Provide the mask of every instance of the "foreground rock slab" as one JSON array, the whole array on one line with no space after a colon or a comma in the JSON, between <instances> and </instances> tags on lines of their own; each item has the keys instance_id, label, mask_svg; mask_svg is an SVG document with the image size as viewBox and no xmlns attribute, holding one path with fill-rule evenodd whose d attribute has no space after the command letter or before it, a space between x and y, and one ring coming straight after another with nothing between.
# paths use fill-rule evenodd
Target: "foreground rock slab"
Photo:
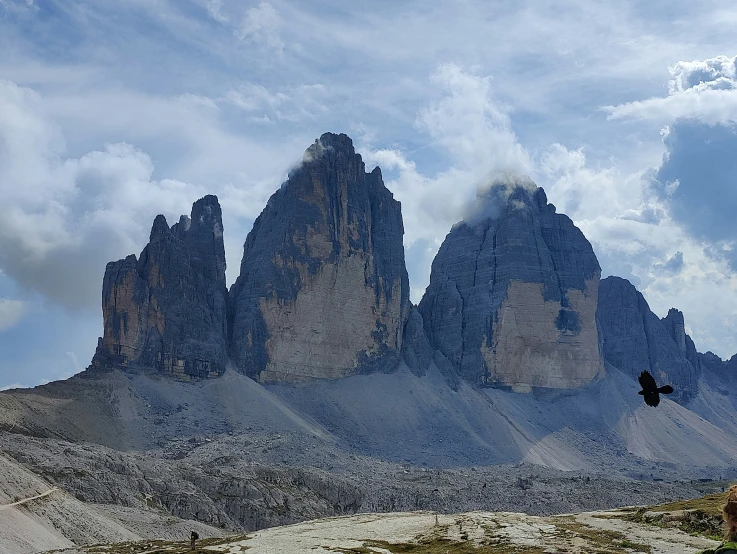
<instances>
[{"instance_id":1,"label":"foreground rock slab","mask_svg":"<svg viewBox=\"0 0 737 554\"><path fill-rule=\"evenodd\" d=\"M321 519L288 526L271 528L240 537L202 541L197 551L203 553L239 554L245 552L252 554L280 553L287 554L345 553L350 554L394 554L402 552L445 553L519 553L524 554L565 553L613 553L690 554L716 544L708 539L692 536L675 529L666 529L627 520L627 511L603 511L545 517L538 517L520 513L498 512L474 512L451 515L423 512L369 514ZM154 543L101 546L58 551L66 554L134 552L140 554L188 552L188 543Z\"/></svg>"}]
</instances>

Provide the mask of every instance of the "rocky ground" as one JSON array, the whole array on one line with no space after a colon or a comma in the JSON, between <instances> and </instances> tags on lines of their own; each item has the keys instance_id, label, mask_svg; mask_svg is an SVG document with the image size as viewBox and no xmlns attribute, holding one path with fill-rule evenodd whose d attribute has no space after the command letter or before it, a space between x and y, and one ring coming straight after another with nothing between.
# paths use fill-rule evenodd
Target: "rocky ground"
<instances>
[{"instance_id":1,"label":"rocky ground","mask_svg":"<svg viewBox=\"0 0 737 554\"><path fill-rule=\"evenodd\" d=\"M601 554L690 554L718 543L707 538L686 533L674 527L666 528L627 520L630 510L620 511L602 511L543 517L507 512L473 512L449 515L423 511L406 513L366 514L322 519L289 526L272 528L243 536L199 541L197 552L204 553L239 554L244 553L314 554L324 552L351 554L395 554L413 552L427 554L517 553L522 554L566 553L586 554L594 552ZM59 550L58 554L125 554L183 553L189 551L187 543L158 541L143 543L124 543L113 545Z\"/></svg>"},{"instance_id":2,"label":"rocky ground","mask_svg":"<svg viewBox=\"0 0 737 554\"><path fill-rule=\"evenodd\" d=\"M196 519L204 537L227 533L252 531L325 517L366 513L429 510L448 514L475 511L524 512L538 516L613 508L629 504L646 505L720 491L726 482L675 479L675 470L656 464L651 465L660 480L638 480L621 475L559 470L526 464L437 468L390 462L348 452L338 447L304 440L303 435L273 434L211 437L173 442L160 450L122 452L95 445L4 434L0 438L8 462L39 479L34 486L6 495L8 503L53 489L59 491L33 500L23 507L47 528L60 527L66 542L47 544L58 547L143 538L170 538L185 536ZM64 518L87 522L78 529L57 525ZM35 552L41 549L35 546L12 552ZM61 494L64 505L56 505Z\"/></svg>"},{"instance_id":3,"label":"rocky ground","mask_svg":"<svg viewBox=\"0 0 737 554\"><path fill-rule=\"evenodd\" d=\"M202 536L251 531L333 516L427 510L448 514L480 511L524 512L536 516L609 509L625 505L645 505L720 491L724 480L737 480L737 448L730 434L667 399L656 410L643 406L635 385L613 370L608 379L576 393L520 394L494 389L472 390L463 384L455 391L437 371L418 377L403 369L395 373L360 376L302 387L262 386L230 370L220 379L190 384L116 372L97 378L78 378L28 391L0 394L0 451L9 464L38 481L6 491L8 479L0 479L2 505L58 489L10 511L14 518L4 529L23 529L19 522L27 515L34 525L23 536L32 538L22 549L10 548L14 554L100 542L174 537L194 521L204 529ZM79 528L57 524L66 520L101 523ZM33 537L49 535L49 541L35 545Z\"/></svg>"}]
</instances>

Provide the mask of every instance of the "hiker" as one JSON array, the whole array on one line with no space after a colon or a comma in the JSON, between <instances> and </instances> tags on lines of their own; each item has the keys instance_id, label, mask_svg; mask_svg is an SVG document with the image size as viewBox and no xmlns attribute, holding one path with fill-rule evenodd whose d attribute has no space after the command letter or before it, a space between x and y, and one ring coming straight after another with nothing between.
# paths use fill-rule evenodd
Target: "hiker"
<instances>
[{"instance_id":1,"label":"hiker","mask_svg":"<svg viewBox=\"0 0 737 554\"><path fill-rule=\"evenodd\" d=\"M715 549L704 550L701 554L737 554L737 485L732 485L727 492L727 497L724 505L722 509L722 516L725 523L725 530L724 541Z\"/></svg>"},{"instance_id":2,"label":"hiker","mask_svg":"<svg viewBox=\"0 0 737 554\"><path fill-rule=\"evenodd\" d=\"M196 547L195 545L196 541L199 537L197 532L196 531L192 531L190 536L191 540L190 549L191 551L195 551Z\"/></svg>"}]
</instances>

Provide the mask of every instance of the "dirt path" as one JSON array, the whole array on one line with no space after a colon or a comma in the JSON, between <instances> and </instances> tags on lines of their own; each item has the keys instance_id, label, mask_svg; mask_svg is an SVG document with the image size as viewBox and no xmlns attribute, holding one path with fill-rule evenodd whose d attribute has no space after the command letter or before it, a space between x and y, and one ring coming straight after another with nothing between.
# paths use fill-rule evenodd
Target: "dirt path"
<instances>
[{"instance_id":1,"label":"dirt path","mask_svg":"<svg viewBox=\"0 0 737 554\"><path fill-rule=\"evenodd\" d=\"M0 505L0 510L7 509L16 506L47 496L56 491L60 489L55 487L40 494L30 497L8 504Z\"/></svg>"}]
</instances>

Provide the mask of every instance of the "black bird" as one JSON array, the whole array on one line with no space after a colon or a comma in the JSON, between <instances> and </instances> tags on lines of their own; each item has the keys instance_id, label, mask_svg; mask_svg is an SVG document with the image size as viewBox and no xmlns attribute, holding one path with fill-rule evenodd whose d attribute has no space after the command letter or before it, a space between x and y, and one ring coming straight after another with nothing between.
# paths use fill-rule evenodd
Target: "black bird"
<instances>
[{"instance_id":1,"label":"black bird","mask_svg":"<svg viewBox=\"0 0 737 554\"><path fill-rule=\"evenodd\" d=\"M647 405L654 407L658 406L660 399L659 394L670 394L674 392L673 386L667 385L658 388L655 380L651 374L647 371L643 371L639 378L639 382L642 388L643 389L637 393L644 396L644 400Z\"/></svg>"}]
</instances>

